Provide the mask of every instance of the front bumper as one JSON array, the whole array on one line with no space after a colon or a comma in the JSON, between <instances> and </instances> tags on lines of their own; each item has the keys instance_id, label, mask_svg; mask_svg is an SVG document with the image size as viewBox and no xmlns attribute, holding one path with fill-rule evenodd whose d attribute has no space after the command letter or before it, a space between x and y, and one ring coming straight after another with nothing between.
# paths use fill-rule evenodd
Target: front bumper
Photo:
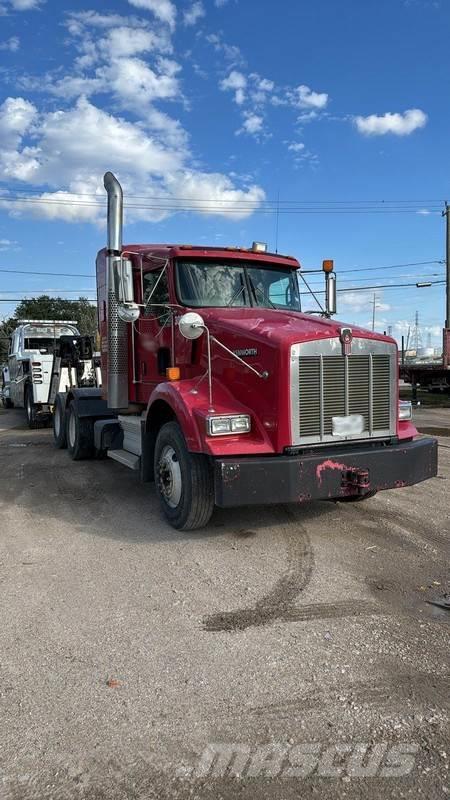
<instances>
[{"instance_id":1,"label":"front bumper","mask_svg":"<svg viewBox=\"0 0 450 800\"><path fill-rule=\"evenodd\" d=\"M363 445L351 448L335 447L294 455L220 458L214 459L215 481L215 501L217 506L230 507L254 504L300 503L312 500L335 499L352 496L362 496L381 490L412 485L437 475L437 440L430 438L421 438L409 442L374 446Z\"/></svg>"}]
</instances>

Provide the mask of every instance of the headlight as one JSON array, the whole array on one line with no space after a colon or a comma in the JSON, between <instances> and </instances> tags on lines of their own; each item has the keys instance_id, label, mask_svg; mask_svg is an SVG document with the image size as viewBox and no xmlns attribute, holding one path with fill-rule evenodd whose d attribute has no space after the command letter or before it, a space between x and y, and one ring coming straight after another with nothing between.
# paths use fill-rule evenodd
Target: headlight
<instances>
[{"instance_id":1,"label":"headlight","mask_svg":"<svg viewBox=\"0 0 450 800\"><path fill-rule=\"evenodd\" d=\"M249 415L237 415L233 416L224 416L208 417L206 421L207 423L207 431L208 435L213 436L232 434L238 434L250 432L251 428L251 420Z\"/></svg>"},{"instance_id":2,"label":"headlight","mask_svg":"<svg viewBox=\"0 0 450 800\"><path fill-rule=\"evenodd\" d=\"M412 403L409 401L399 401L399 420L412 420Z\"/></svg>"}]
</instances>

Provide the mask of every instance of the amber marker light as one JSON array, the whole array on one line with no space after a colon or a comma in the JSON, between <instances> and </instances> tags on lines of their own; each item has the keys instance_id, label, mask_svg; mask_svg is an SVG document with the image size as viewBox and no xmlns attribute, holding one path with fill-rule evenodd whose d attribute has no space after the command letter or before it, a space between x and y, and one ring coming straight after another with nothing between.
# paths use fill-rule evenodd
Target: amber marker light
<instances>
[{"instance_id":1,"label":"amber marker light","mask_svg":"<svg viewBox=\"0 0 450 800\"><path fill-rule=\"evenodd\" d=\"M170 367L166 369L166 376L169 381L178 381L180 378L180 368L178 367Z\"/></svg>"},{"instance_id":2,"label":"amber marker light","mask_svg":"<svg viewBox=\"0 0 450 800\"><path fill-rule=\"evenodd\" d=\"M323 271L327 273L329 273L333 271L334 267L334 261L332 260L323 260L322 267Z\"/></svg>"}]
</instances>

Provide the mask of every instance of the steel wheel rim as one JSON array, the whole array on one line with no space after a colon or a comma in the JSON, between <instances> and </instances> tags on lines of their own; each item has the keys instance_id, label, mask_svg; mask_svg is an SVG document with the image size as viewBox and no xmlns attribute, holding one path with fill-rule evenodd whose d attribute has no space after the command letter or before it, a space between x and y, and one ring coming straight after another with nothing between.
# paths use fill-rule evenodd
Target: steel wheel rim
<instances>
[{"instance_id":1,"label":"steel wheel rim","mask_svg":"<svg viewBox=\"0 0 450 800\"><path fill-rule=\"evenodd\" d=\"M31 394L30 390L28 390L27 395L27 406L26 404L27 416L30 421L31 420L32 414L32 409Z\"/></svg>"},{"instance_id":2,"label":"steel wheel rim","mask_svg":"<svg viewBox=\"0 0 450 800\"><path fill-rule=\"evenodd\" d=\"M72 411L69 416L68 435L69 443L72 448L75 446L76 436L76 425L75 416Z\"/></svg>"},{"instance_id":3,"label":"steel wheel rim","mask_svg":"<svg viewBox=\"0 0 450 800\"><path fill-rule=\"evenodd\" d=\"M181 470L177 455L173 447L166 445L163 449L160 456L158 464L158 484L160 493L164 500L170 508L176 508L180 501L182 493L182 481Z\"/></svg>"}]
</instances>

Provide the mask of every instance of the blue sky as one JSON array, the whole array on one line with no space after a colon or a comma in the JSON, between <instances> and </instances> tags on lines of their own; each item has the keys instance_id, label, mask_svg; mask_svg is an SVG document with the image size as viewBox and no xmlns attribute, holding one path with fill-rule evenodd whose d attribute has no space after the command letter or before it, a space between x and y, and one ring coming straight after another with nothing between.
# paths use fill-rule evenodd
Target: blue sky
<instances>
[{"instance_id":1,"label":"blue sky","mask_svg":"<svg viewBox=\"0 0 450 800\"><path fill-rule=\"evenodd\" d=\"M47 290L94 296L94 260L105 239L102 173L109 168L122 179L128 204L125 241L167 241L250 246L252 239L266 240L274 249L278 222L278 250L296 255L307 269L319 265L323 258L334 258L340 289L442 279L444 250L443 201L448 197L449 155L447 140L450 78L446 61L450 8L443 0L280 0L276 3L265 0L115 0L100 3L83 0L0 0L0 268L70 273L73 277L0 273L0 298L29 296ZM402 334L418 308L425 338L439 345L444 314L444 285L423 289L411 287L376 290L376 328ZM350 322L369 325L374 290L339 292L339 318ZM1 302L0 317L11 313L15 305ZM379 271L376 266L414 265Z\"/></svg>"}]
</instances>

